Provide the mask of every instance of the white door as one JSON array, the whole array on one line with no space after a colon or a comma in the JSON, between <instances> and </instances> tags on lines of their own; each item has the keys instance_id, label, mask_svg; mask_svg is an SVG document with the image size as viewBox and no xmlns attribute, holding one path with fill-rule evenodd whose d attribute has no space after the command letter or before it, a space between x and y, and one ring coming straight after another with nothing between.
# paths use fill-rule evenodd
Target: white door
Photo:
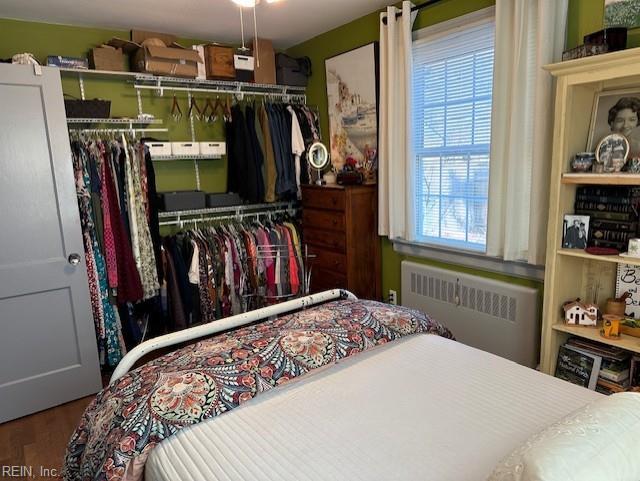
<instances>
[{"instance_id":1,"label":"white door","mask_svg":"<svg viewBox=\"0 0 640 481\"><path fill-rule=\"evenodd\" d=\"M57 69L43 67L39 76L31 66L0 64L0 423L79 398L98 391L101 387L96 341L91 312L80 223L60 77Z\"/></svg>"}]
</instances>

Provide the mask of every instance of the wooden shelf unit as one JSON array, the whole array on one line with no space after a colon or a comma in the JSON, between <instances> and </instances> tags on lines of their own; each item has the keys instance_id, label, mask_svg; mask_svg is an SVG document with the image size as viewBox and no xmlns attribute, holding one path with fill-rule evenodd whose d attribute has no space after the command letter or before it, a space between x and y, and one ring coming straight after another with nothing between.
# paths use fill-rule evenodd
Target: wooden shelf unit
<instances>
[{"instance_id":1,"label":"wooden shelf unit","mask_svg":"<svg viewBox=\"0 0 640 481\"><path fill-rule=\"evenodd\" d=\"M596 327L579 326L569 325L562 322L558 322L552 326L553 330L559 332L584 338L603 343L604 344L614 346L636 353L640 353L640 338L635 337L622 334L619 339L606 339L600 335L600 326Z\"/></svg>"},{"instance_id":2,"label":"wooden shelf unit","mask_svg":"<svg viewBox=\"0 0 640 481\"><path fill-rule=\"evenodd\" d=\"M600 336L599 329L571 326L558 321L563 318L562 305L568 300L578 298L592 300L595 286L600 288L598 292L598 301L602 309L607 298L615 294L616 271L619 264L640 265L640 260L621 256L595 256L581 250L561 249L564 214L573 214L576 190L579 185L640 185L640 175L624 173L612 174L570 173L570 160L576 153L584 151L587 146L594 101L598 92L640 87L640 47L618 52L553 64L544 68L557 78L553 149L550 177L549 215L544 290L544 301L541 346L541 371L553 375L559 347L572 335L616 346L635 352L640 352L640 339L624 336L619 340L608 340Z\"/></svg>"},{"instance_id":3,"label":"wooden shelf unit","mask_svg":"<svg viewBox=\"0 0 640 481\"><path fill-rule=\"evenodd\" d=\"M640 185L640 174L622 173L596 174L597 173L564 173L562 176L562 184L587 185L614 185L633 186Z\"/></svg>"}]
</instances>

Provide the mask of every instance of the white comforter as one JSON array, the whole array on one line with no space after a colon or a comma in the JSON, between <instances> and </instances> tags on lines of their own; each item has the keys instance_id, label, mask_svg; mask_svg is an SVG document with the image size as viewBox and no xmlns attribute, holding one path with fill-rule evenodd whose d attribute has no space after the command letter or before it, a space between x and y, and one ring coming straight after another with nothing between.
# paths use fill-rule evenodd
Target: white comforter
<instances>
[{"instance_id":1,"label":"white comforter","mask_svg":"<svg viewBox=\"0 0 640 481\"><path fill-rule=\"evenodd\" d=\"M146 481L190 481L283 480L288 481L363 480L480 481L487 477L498 462L534 433L601 395L539 373L498 357L434 335L417 335L348 359L339 364L267 393L225 415L184 429L155 448L146 464Z\"/></svg>"}]
</instances>

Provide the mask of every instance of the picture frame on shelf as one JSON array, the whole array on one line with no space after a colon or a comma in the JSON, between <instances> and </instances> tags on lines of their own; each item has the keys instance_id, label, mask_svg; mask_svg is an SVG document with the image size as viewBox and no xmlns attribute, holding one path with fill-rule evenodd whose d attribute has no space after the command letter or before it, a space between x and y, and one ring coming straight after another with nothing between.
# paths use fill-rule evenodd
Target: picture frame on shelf
<instances>
[{"instance_id":1,"label":"picture frame on shelf","mask_svg":"<svg viewBox=\"0 0 640 481\"><path fill-rule=\"evenodd\" d=\"M586 151L595 152L601 141L609 134L616 133L624 135L629 143L629 157L640 157L640 88L598 92L595 96Z\"/></svg>"},{"instance_id":2,"label":"picture frame on shelf","mask_svg":"<svg viewBox=\"0 0 640 481\"><path fill-rule=\"evenodd\" d=\"M585 249L587 246L589 231L590 216L567 214L564 216L563 229L562 247L570 249Z\"/></svg>"}]
</instances>

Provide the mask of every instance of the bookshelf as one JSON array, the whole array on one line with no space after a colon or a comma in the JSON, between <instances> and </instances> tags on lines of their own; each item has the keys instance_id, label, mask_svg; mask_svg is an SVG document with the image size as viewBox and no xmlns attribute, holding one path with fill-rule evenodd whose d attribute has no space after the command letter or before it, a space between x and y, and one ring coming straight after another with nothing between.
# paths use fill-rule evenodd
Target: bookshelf
<instances>
[{"instance_id":1,"label":"bookshelf","mask_svg":"<svg viewBox=\"0 0 640 481\"><path fill-rule=\"evenodd\" d=\"M619 340L607 340L600 336L598 328L579 327L563 324L562 303L577 298L591 301L595 286L599 287L598 301L602 310L607 299L615 294L616 271L618 264L630 264L640 266L640 260L619 256L595 256L580 250L561 248L564 214L573 214L576 190L580 185L640 186L640 175L623 173L615 174L570 173L570 163L572 156L585 150L589 134L593 106L596 94L602 91L630 88L640 89L640 47L622 51L549 65L544 68L557 78L552 163L550 175L550 200L544 292L543 318L541 340L541 370L550 375L554 374L559 347L571 336L577 336L640 353L640 339L623 335Z\"/></svg>"}]
</instances>

